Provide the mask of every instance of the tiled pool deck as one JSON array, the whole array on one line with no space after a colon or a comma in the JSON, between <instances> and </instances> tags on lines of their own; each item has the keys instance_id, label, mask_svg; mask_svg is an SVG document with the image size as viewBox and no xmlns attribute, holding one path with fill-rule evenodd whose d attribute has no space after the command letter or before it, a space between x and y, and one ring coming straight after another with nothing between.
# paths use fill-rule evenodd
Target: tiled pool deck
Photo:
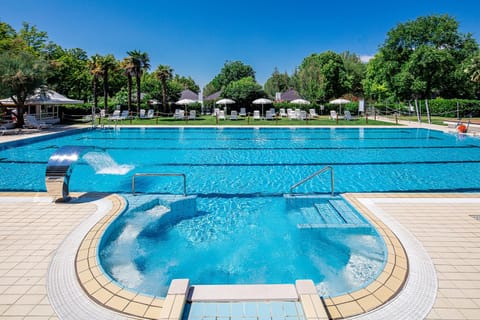
<instances>
[{"instance_id":1,"label":"tiled pool deck","mask_svg":"<svg viewBox=\"0 0 480 320\"><path fill-rule=\"evenodd\" d=\"M346 198L363 213L375 219L375 213L380 211L389 216L411 232L421 243L433 261L438 280L435 303L428 315L427 319L480 319L480 222L476 219L480 214L480 195L476 194L347 194ZM52 259L69 234L98 209L94 202L54 203L43 193L0 193L0 319L56 319L57 315L47 297L47 276ZM402 277L390 270L388 275L382 274L374 284L379 288L367 288L366 292L358 292L347 297L324 299L332 318L349 315L352 310L363 312L390 298L382 298L377 291L381 289L389 293L402 285ZM121 310L133 315L124 314L124 318L138 318L132 314L153 318L160 317L162 299L147 298L111 287L110 281L104 278L104 286L111 294L107 299L97 286L92 295L95 300L115 309L114 302L118 302ZM92 257L89 251L95 245L95 241L88 241L88 249L84 241L77 256L77 269L80 280L88 273L102 278L101 273L95 267L84 269L78 265L81 261ZM112 203L109 212L90 232L98 233L102 225L112 218L112 214L119 213L123 204L118 196L109 196L104 199ZM406 261L399 255L395 255L395 262L389 261L386 270L404 269ZM393 249L401 251L403 247L391 236ZM391 232L386 228L383 233L388 236ZM87 277L84 286L93 280ZM70 249L75 253L79 247Z\"/></svg>"}]
</instances>

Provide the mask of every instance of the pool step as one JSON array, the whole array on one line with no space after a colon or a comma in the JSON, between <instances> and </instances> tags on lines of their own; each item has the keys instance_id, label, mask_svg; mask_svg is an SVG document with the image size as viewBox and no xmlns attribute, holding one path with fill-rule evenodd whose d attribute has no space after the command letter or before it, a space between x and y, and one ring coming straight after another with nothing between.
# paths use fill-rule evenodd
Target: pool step
<instances>
[{"instance_id":1,"label":"pool step","mask_svg":"<svg viewBox=\"0 0 480 320\"><path fill-rule=\"evenodd\" d=\"M297 227L301 229L332 228L347 228L351 229L366 228L370 229L370 225L364 221L346 204L344 200L338 199L334 199L321 203L314 203L312 207L304 207L300 209L303 218L309 223L297 224Z\"/></svg>"}]
</instances>

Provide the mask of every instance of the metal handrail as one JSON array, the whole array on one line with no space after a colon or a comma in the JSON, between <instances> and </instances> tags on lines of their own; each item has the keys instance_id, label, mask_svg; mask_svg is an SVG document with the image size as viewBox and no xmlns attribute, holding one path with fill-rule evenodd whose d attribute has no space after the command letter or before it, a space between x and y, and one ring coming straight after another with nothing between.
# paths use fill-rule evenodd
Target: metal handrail
<instances>
[{"instance_id":1,"label":"metal handrail","mask_svg":"<svg viewBox=\"0 0 480 320\"><path fill-rule=\"evenodd\" d=\"M183 178L183 195L185 196L187 195L186 190L186 175L182 173L137 173L132 176L132 195L135 195L135 177L140 176L182 176Z\"/></svg>"},{"instance_id":2,"label":"metal handrail","mask_svg":"<svg viewBox=\"0 0 480 320\"><path fill-rule=\"evenodd\" d=\"M301 185L310 180L316 176L328 170L330 170L331 176L331 193L333 197L334 195L334 171L333 167L329 166L325 166L325 167L317 171L311 175L304 179L291 186L290 191L291 194L293 190L294 189Z\"/></svg>"}]
</instances>

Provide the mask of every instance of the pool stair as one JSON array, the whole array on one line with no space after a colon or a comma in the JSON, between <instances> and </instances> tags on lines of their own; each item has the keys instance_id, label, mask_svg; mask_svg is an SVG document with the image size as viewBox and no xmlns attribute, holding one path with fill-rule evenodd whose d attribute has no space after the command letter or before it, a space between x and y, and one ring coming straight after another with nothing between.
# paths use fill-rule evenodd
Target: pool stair
<instances>
[{"instance_id":1,"label":"pool stair","mask_svg":"<svg viewBox=\"0 0 480 320\"><path fill-rule=\"evenodd\" d=\"M288 211L294 215L299 229L337 228L347 229L371 229L371 227L353 208L348 205L344 199L338 196L322 195L308 195L286 194L284 196L285 200L286 198Z\"/></svg>"},{"instance_id":2,"label":"pool stair","mask_svg":"<svg viewBox=\"0 0 480 320\"><path fill-rule=\"evenodd\" d=\"M187 320L206 319L254 319L323 320L329 319L325 304L317 292L313 281L308 279L302 280L296 280L295 284L253 285L190 285L189 279L174 279L171 283L159 317L162 320L178 320L183 319Z\"/></svg>"}]
</instances>

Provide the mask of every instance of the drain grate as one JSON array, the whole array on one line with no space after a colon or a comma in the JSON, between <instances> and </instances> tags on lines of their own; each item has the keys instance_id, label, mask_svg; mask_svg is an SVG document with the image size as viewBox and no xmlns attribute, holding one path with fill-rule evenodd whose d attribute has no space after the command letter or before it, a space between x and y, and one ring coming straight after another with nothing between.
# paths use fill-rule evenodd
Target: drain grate
<instances>
[{"instance_id":1,"label":"drain grate","mask_svg":"<svg viewBox=\"0 0 480 320\"><path fill-rule=\"evenodd\" d=\"M478 221L480 221L480 215L469 215L469 216Z\"/></svg>"}]
</instances>

